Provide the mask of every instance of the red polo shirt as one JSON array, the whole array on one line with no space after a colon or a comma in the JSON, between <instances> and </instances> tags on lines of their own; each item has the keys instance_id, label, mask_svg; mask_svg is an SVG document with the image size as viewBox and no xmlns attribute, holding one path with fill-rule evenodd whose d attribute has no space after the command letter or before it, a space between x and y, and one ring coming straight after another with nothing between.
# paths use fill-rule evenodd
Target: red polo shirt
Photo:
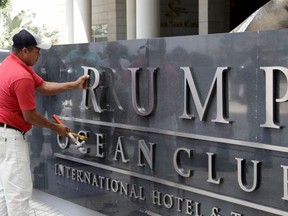
<instances>
[{"instance_id":1,"label":"red polo shirt","mask_svg":"<svg viewBox=\"0 0 288 216\"><path fill-rule=\"evenodd\" d=\"M35 94L35 89L43 84L44 80L35 73L32 68L23 63L18 57L11 53L2 63L0 66L0 122L5 123L18 129L26 132L31 129L32 125L26 122L23 117L21 110L31 110L36 109Z\"/></svg>"}]
</instances>

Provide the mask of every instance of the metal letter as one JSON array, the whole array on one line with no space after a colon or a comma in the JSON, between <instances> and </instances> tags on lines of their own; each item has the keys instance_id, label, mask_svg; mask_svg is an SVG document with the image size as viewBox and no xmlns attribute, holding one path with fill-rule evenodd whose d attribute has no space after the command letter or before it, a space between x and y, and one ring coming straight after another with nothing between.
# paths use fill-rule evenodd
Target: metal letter
<instances>
[{"instance_id":1,"label":"metal letter","mask_svg":"<svg viewBox=\"0 0 288 216\"><path fill-rule=\"evenodd\" d=\"M149 95L148 102L148 109L147 111L144 107L140 105L139 92L139 84L138 73L143 70L139 68L127 68L129 69L131 73L132 89L132 103L134 111L139 115L143 116L147 116L151 114L154 110L156 106L156 77L155 75L159 68L149 67L147 69L149 72L149 87L148 91Z\"/></svg>"},{"instance_id":2,"label":"metal letter","mask_svg":"<svg viewBox=\"0 0 288 216\"><path fill-rule=\"evenodd\" d=\"M179 167L180 160L178 156L180 151L184 151L188 154L188 158L192 157L191 156L191 154L192 150L185 148L178 148L175 152L173 158L173 162L174 168L178 174L182 176L187 178L192 176L192 172L193 171L189 170L186 172L183 168Z\"/></svg>"},{"instance_id":3,"label":"metal letter","mask_svg":"<svg viewBox=\"0 0 288 216\"><path fill-rule=\"evenodd\" d=\"M196 202L195 202L194 206L195 204L195 216L203 216L200 212L200 207L201 207L200 203Z\"/></svg>"},{"instance_id":4,"label":"metal letter","mask_svg":"<svg viewBox=\"0 0 288 216\"><path fill-rule=\"evenodd\" d=\"M288 178L287 173L288 175L287 169L288 171L288 166L281 165L281 166L283 169L283 194L284 194L282 198L280 199L287 200L288 200L288 180L287 176Z\"/></svg>"},{"instance_id":5,"label":"metal letter","mask_svg":"<svg viewBox=\"0 0 288 216\"><path fill-rule=\"evenodd\" d=\"M116 148L113 160L116 160L117 162L117 157L118 153L119 153L122 159L122 162L125 163L130 162L128 161L130 160L125 158L124 150L122 144L121 136L119 136L118 139Z\"/></svg>"},{"instance_id":6,"label":"metal letter","mask_svg":"<svg viewBox=\"0 0 288 216\"><path fill-rule=\"evenodd\" d=\"M161 206L162 204L161 203L161 199L162 193L158 191L154 190L152 190L152 203L155 205Z\"/></svg>"},{"instance_id":7,"label":"metal letter","mask_svg":"<svg viewBox=\"0 0 288 216\"><path fill-rule=\"evenodd\" d=\"M173 207L174 204L173 199L174 196L169 194L165 194L163 197L163 203L165 207L169 209Z\"/></svg>"},{"instance_id":8,"label":"metal letter","mask_svg":"<svg viewBox=\"0 0 288 216\"><path fill-rule=\"evenodd\" d=\"M175 196L175 198L177 205L177 210L178 212L182 212L182 206L183 198Z\"/></svg>"},{"instance_id":9,"label":"metal letter","mask_svg":"<svg viewBox=\"0 0 288 216\"><path fill-rule=\"evenodd\" d=\"M96 157L104 158L104 153L103 148L104 142L102 142L103 140L104 135L102 134L95 133L97 134L95 134L96 136Z\"/></svg>"},{"instance_id":10,"label":"metal letter","mask_svg":"<svg viewBox=\"0 0 288 216\"><path fill-rule=\"evenodd\" d=\"M93 104L94 111L99 113L103 112L97 100L97 98L94 90L98 88L100 83L100 73L96 68L83 66L82 67L84 70L84 75L88 75L91 72L93 72L95 77L95 80L93 84L86 89L83 90L81 105L79 105L83 108L88 109L87 105L88 103L88 96L87 92L88 90L92 101L92 106ZM90 81L91 79L91 73L90 76Z\"/></svg>"},{"instance_id":11,"label":"metal letter","mask_svg":"<svg viewBox=\"0 0 288 216\"><path fill-rule=\"evenodd\" d=\"M207 152L206 154L208 155L208 178L207 182L209 182L215 184L220 184L222 179L221 178L215 179L214 178L216 173L214 169L214 167L215 167L213 162L214 162L215 155L216 154L212 153Z\"/></svg>"},{"instance_id":12,"label":"metal letter","mask_svg":"<svg viewBox=\"0 0 288 216\"><path fill-rule=\"evenodd\" d=\"M198 113L200 120L202 121L205 115L206 109L211 96L212 91L214 90L214 86L216 85L217 93L217 115L215 119L211 121L213 122L224 123L229 123L229 121L225 120L224 117L224 99L225 99L223 95L224 90L223 89L223 73L229 68L227 67L218 67L210 88L208 95L205 102L203 107L199 96L198 91L196 87L195 82L190 69L189 67L180 67L184 72L184 109L183 114L179 117L185 119L190 119L194 118L194 116L187 113L189 103L186 101L189 99L188 94L188 89L187 85L188 85L195 104L196 109Z\"/></svg>"},{"instance_id":13,"label":"metal letter","mask_svg":"<svg viewBox=\"0 0 288 216\"><path fill-rule=\"evenodd\" d=\"M155 143L151 143L149 142L150 147L150 151L148 148L144 140L139 140L138 145L138 166L143 166L145 165L142 160L142 156L140 155L145 155L144 156L151 170L152 169L154 168L154 153ZM141 153L142 151L142 154Z\"/></svg>"},{"instance_id":14,"label":"metal letter","mask_svg":"<svg viewBox=\"0 0 288 216\"><path fill-rule=\"evenodd\" d=\"M186 214L191 215L193 214L193 201L191 200L186 200Z\"/></svg>"},{"instance_id":15,"label":"metal letter","mask_svg":"<svg viewBox=\"0 0 288 216\"><path fill-rule=\"evenodd\" d=\"M275 67L260 67L260 69L264 70L266 79L265 84L265 88L266 100L265 104L266 112L266 119L265 123L260 125L262 127L280 129L280 126L275 124L274 119L275 112L274 111L275 106L275 102L279 103L288 101L288 87L285 94L282 98L280 98L275 100L274 78L274 71L278 71L283 73L285 75L287 82L288 80L288 69L284 67L281 67L277 66Z\"/></svg>"},{"instance_id":16,"label":"metal letter","mask_svg":"<svg viewBox=\"0 0 288 216\"><path fill-rule=\"evenodd\" d=\"M235 158L237 161L237 171L238 183L241 189L246 192L252 192L258 188L259 187L258 182L259 182L258 179L260 176L260 172L259 168L261 164L259 161L251 160L251 161L253 164L253 184L250 189L249 187L248 189L244 174L245 173L245 169L243 167L244 162L245 164L245 160L242 158Z\"/></svg>"}]
</instances>

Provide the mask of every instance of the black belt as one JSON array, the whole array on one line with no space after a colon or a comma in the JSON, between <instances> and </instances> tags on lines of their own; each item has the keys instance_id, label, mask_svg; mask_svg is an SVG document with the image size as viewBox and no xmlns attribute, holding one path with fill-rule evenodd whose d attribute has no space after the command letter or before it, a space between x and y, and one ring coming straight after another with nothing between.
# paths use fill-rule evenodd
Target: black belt
<instances>
[{"instance_id":1,"label":"black belt","mask_svg":"<svg viewBox=\"0 0 288 216\"><path fill-rule=\"evenodd\" d=\"M18 131L23 135L25 135L26 132L25 131L21 131L21 130L11 126L7 124L2 123L1 121L0 123L0 127L5 127L5 124L7 129L8 128L13 129Z\"/></svg>"}]
</instances>

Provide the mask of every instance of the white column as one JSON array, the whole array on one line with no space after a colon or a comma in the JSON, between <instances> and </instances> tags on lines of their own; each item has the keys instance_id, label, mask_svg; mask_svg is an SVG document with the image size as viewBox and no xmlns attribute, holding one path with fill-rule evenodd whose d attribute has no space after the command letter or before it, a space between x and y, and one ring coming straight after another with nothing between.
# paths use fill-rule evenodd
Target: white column
<instances>
[{"instance_id":1,"label":"white column","mask_svg":"<svg viewBox=\"0 0 288 216\"><path fill-rule=\"evenodd\" d=\"M74 43L84 43L91 42L91 0L73 0L73 10L74 30Z\"/></svg>"},{"instance_id":2,"label":"white column","mask_svg":"<svg viewBox=\"0 0 288 216\"><path fill-rule=\"evenodd\" d=\"M136 39L136 0L126 0L126 14L127 32L127 39Z\"/></svg>"},{"instance_id":3,"label":"white column","mask_svg":"<svg viewBox=\"0 0 288 216\"><path fill-rule=\"evenodd\" d=\"M73 25L74 27L73 20L73 1L69 0L67 0L65 1L66 7L66 12L65 10L66 16L66 22L67 24L65 30L67 31L65 31L67 35L67 42L68 44L72 44L74 41L74 32Z\"/></svg>"},{"instance_id":4,"label":"white column","mask_svg":"<svg viewBox=\"0 0 288 216\"><path fill-rule=\"evenodd\" d=\"M208 12L208 0L198 0L199 9L198 7L199 13L199 26L198 24L199 31L199 35L208 34L208 23L209 19Z\"/></svg>"},{"instance_id":5,"label":"white column","mask_svg":"<svg viewBox=\"0 0 288 216\"><path fill-rule=\"evenodd\" d=\"M160 0L137 0L136 3L136 38L139 39L158 37L160 36Z\"/></svg>"}]
</instances>

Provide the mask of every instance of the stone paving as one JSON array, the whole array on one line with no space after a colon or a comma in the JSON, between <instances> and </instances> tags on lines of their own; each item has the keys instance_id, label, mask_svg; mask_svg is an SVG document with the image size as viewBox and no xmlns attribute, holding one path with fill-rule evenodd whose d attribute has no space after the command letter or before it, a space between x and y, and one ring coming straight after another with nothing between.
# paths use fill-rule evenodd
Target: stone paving
<instances>
[{"instance_id":1,"label":"stone paving","mask_svg":"<svg viewBox=\"0 0 288 216\"><path fill-rule=\"evenodd\" d=\"M35 200L31 200L30 203L31 210L29 216L69 216L67 215L66 215L56 209L53 208L44 203Z\"/></svg>"}]
</instances>

